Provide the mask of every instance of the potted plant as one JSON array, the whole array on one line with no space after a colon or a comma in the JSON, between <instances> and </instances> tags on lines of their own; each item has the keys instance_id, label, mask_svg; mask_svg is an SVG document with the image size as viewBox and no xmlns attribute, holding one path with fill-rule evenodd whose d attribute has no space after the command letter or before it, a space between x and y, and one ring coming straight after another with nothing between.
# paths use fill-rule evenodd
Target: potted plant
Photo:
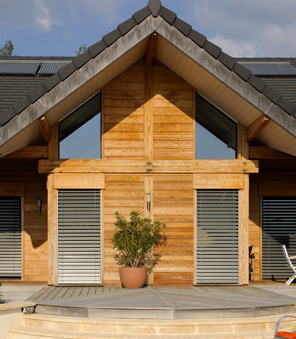
<instances>
[{"instance_id":1,"label":"potted plant","mask_svg":"<svg viewBox=\"0 0 296 339\"><path fill-rule=\"evenodd\" d=\"M164 223L156 222L153 223L149 218L140 218L140 213L134 211L130 213L130 220L128 221L124 216L117 212L115 213L116 217L115 232L111 240L114 248L117 252L115 256L116 263L120 266L119 272L122 285L127 288L140 288L144 286L147 275L147 269L152 270L153 267L158 261L161 256L154 251L156 247L164 245L166 241L165 230L166 225Z\"/></svg>"}]
</instances>

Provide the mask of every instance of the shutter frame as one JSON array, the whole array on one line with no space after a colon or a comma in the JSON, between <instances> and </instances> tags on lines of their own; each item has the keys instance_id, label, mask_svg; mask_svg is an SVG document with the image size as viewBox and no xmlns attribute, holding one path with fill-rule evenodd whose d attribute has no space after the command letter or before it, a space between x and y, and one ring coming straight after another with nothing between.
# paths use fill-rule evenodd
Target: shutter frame
<instances>
[{"instance_id":1,"label":"shutter frame","mask_svg":"<svg viewBox=\"0 0 296 339\"><path fill-rule=\"evenodd\" d=\"M22 279L22 220L21 197L0 197L0 279Z\"/></svg>"},{"instance_id":2,"label":"shutter frame","mask_svg":"<svg viewBox=\"0 0 296 339\"><path fill-rule=\"evenodd\" d=\"M60 189L58 192L58 213L57 217L58 233L58 284L100 284L102 279L101 276L101 191L97 189Z\"/></svg>"},{"instance_id":3,"label":"shutter frame","mask_svg":"<svg viewBox=\"0 0 296 339\"><path fill-rule=\"evenodd\" d=\"M296 256L296 197L262 197L262 278L264 279L279 278L287 278L292 275L292 271L288 266L282 250L281 243L286 245L289 256Z\"/></svg>"},{"instance_id":4,"label":"shutter frame","mask_svg":"<svg viewBox=\"0 0 296 339\"><path fill-rule=\"evenodd\" d=\"M231 189L200 189L196 190L196 205L196 284L239 284L239 191Z\"/></svg>"}]
</instances>

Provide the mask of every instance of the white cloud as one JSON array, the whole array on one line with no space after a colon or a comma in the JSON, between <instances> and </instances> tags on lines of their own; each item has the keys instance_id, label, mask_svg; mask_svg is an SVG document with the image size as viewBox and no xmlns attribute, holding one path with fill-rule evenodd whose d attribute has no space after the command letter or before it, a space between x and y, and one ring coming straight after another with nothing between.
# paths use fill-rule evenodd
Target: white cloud
<instances>
[{"instance_id":1,"label":"white cloud","mask_svg":"<svg viewBox=\"0 0 296 339\"><path fill-rule=\"evenodd\" d=\"M53 21L51 17L50 18L49 8L48 8L46 3L45 0L34 0L35 14L35 20L36 22L42 30L48 31L51 30L53 23Z\"/></svg>"},{"instance_id":2,"label":"white cloud","mask_svg":"<svg viewBox=\"0 0 296 339\"><path fill-rule=\"evenodd\" d=\"M222 48L224 52L225 52L234 57L252 57L256 55L257 53L256 46L250 43L246 42L242 43L231 40L220 36L216 36L216 37L211 39L211 43L212 42Z\"/></svg>"},{"instance_id":3,"label":"white cloud","mask_svg":"<svg viewBox=\"0 0 296 339\"><path fill-rule=\"evenodd\" d=\"M296 23L295 18L296 4L295 0L283 0L279 1L273 0L196 0L194 4L194 13L197 26L200 32L205 34L209 39L222 47L227 52L235 56L241 55L248 56L290 56L296 54L296 46L293 40L296 30Z\"/></svg>"}]
</instances>

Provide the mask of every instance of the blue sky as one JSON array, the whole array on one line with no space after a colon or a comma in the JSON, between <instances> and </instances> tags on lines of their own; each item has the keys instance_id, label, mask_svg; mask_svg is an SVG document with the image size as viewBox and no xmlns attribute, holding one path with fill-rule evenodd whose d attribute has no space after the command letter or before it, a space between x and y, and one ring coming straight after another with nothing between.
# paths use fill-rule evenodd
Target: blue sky
<instances>
[{"instance_id":1,"label":"blue sky","mask_svg":"<svg viewBox=\"0 0 296 339\"><path fill-rule=\"evenodd\" d=\"M12 40L15 47L14 54L21 56L72 56L79 47L85 43L89 46L101 39L103 35L116 28L118 24L127 19L136 11L143 8L149 0L0 0L1 7L0 18L0 46L3 46L6 40ZM296 26L295 14L296 10L296 0L162 0L162 4L166 7L177 13L178 17L190 23L196 30L205 35L213 42L219 45L226 52L233 56L296 56L296 46L295 42Z\"/></svg>"}]
</instances>

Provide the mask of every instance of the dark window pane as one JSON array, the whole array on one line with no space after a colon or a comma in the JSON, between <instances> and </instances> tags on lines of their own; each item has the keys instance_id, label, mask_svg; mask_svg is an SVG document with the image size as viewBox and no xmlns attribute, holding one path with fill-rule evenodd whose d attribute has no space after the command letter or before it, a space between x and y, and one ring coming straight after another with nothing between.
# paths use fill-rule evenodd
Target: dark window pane
<instances>
[{"instance_id":1,"label":"dark window pane","mask_svg":"<svg viewBox=\"0 0 296 339\"><path fill-rule=\"evenodd\" d=\"M236 143L237 127L236 123L229 118L199 95L197 93L196 98L196 158L201 159L236 159Z\"/></svg>"},{"instance_id":2,"label":"dark window pane","mask_svg":"<svg viewBox=\"0 0 296 339\"><path fill-rule=\"evenodd\" d=\"M60 158L63 159L69 158L76 159L90 159L101 158L101 96L98 94L79 108L77 110L60 122L59 127L59 137L60 145L59 143Z\"/></svg>"}]
</instances>

